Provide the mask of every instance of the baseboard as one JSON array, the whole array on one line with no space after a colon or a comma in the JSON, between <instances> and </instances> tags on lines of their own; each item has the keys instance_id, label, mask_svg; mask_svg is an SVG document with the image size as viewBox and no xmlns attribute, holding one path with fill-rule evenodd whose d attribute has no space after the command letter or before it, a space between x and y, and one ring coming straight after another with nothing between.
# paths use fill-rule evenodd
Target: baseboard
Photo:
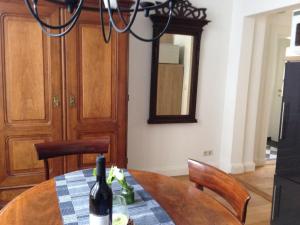
<instances>
[{"instance_id":1,"label":"baseboard","mask_svg":"<svg viewBox=\"0 0 300 225\"><path fill-rule=\"evenodd\" d=\"M265 165L276 165L276 160L266 160L264 164Z\"/></svg>"},{"instance_id":2,"label":"baseboard","mask_svg":"<svg viewBox=\"0 0 300 225\"><path fill-rule=\"evenodd\" d=\"M261 166L265 165L266 160L264 159L260 160L256 160L255 163L256 166Z\"/></svg>"},{"instance_id":3,"label":"baseboard","mask_svg":"<svg viewBox=\"0 0 300 225\"><path fill-rule=\"evenodd\" d=\"M244 172L250 172L255 171L256 164L253 162L247 162L245 163L244 164Z\"/></svg>"},{"instance_id":4,"label":"baseboard","mask_svg":"<svg viewBox=\"0 0 300 225\"><path fill-rule=\"evenodd\" d=\"M245 163L240 163L232 164L231 167L230 173L233 174L242 174L240 173L255 171L256 164L253 162L247 162Z\"/></svg>"},{"instance_id":5,"label":"baseboard","mask_svg":"<svg viewBox=\"0 0 300 225\"><path fill-rule=\"evenodd\" d=\"M161 174L168 176L181 176L188 175L188 167L187 163L185 164L173 166L169 166L153 167L141 167L129 166L128 169L134 169L138 170L147 171L153 172ZM211 161L205 161L205 163L206 163L213 166L218 167L215 162Z\"/></svg>"},{"instance_id":6,"label":"baseboard","mask_svg":"<svg viewBox=\"0 0 300 225\"><path fill-rule=\"evenodd\" d=\"M232 168L231 164L229 164L223 161L221 161L219 167L220 169L228 173L232 172L231 171L231 166Z\"/></svg>"},{"instance_id":7,"label":"baseboard","mask_svg":"<svg viewBox=\"0 0 300 225\"><path fill-rule=\"evenodd\" d=\"M148 168L132 168L130 169L134 169L146 171L153 172L161 174L168 176L179 176L188 175L188 170L187 165L183 165L181 166L170 166L166 167Z\"/></svg>"},{"instance_id":8,"label":"baseboard","mask_svg":"<svg viewBox=\"0 0 300 225\"><path fill-rule=\"evenodd\" d=\"M245 169L244 171L244 165L240 163L232 164L223 163L220 165L220 169L227 173L234 174L239 174L244 173Z\"/></svg>"},{"instance_id":9,"label":"baseboard","mask_svg":"<svg viewBox=\"0 0 300 225\"><path fill-rule=\"evenodd\" d=\"M179 176L188 175L188 170L187 166L184 166L180 167L168 167L159 169L154 172L156 172L160 174L166 175L169 176Z\"/></svg>"},{"instance_id":10,"label":"baseboard","mask_svg":"<svg viewBox=\"0 0 300 225\"><path fill-rule=\"evenodd\" d=\"M235 163L237 164L232 164L231 166L230 173L233 174L238 174L243 173L245 172L244 165L241 163Z\"/></svg>"}]
</instances>

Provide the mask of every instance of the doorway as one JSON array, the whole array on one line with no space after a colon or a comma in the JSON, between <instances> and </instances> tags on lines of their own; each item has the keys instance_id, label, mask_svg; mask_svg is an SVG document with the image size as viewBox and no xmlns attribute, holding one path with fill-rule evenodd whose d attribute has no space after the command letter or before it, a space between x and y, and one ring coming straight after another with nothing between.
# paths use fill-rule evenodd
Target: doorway
<instances>
[{"instance_id":1,"label":"doorway","mask_svg":"<svg viewBox=\"0 0 300 225\"><path fill-rule=\"evenodd\" d=\"M276 46L277 50L276 61L275 65L274 71L274 76L275 81L272 95L271 106L270 116L268 130L268 134L266 144L266 161L275 163L277 156L277 151L279 135L281 115L281 110L283 91L283 85L285 69L285 58L286 50L290 45L290 40L288 36L284 37L280 37L277 39ZM284 29L283 32L287 29Z\"/></svg>"},{"instance_id":2,"label":"doorway","mask_svg":"<svg viewBox=\"0 0 300 225\"><path fill-rule=\"evenodd\" d=\"M277 149L280 126L280 122L284 75L285 71L285 61L286 50L290 45L291 24L292 18L292 13L293 9L287 9L284 11L274 12L266 15L266 24L264 45L262 67L259 102L257 114L257 119L255 147L255 162L256 166L261 166L273 164L275 169L277 154Z\"/></svg>"}]
</instances>

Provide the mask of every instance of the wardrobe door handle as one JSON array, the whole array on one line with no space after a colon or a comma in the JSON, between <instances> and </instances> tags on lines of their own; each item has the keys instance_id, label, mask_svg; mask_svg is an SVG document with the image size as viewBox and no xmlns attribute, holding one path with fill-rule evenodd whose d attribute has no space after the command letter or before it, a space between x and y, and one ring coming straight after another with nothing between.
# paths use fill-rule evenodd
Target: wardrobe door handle
<instances>
[{"instance_id":1,"label":"wardrobe door handle","mask_svg":"<svg viewBox=\"0 0 300 225\"><path fill-rule=\"evenodd\" d=\"M289 125L290 107L290 104L287 102L283 102L283 107L282 111L281 120L280 131L279 140L284 140L286 137L287 126Z\"/></svg>"},{"instance_id":2,"label":"wardrobe door handle","mask_svg":"<svg viewBox=\"0 0 300 225\"><path fill-rule=\"evenodd\" d=\"M52 100L53 106L54 108L58 108L60 105L60 100L59 96L53 96Z\"/></svg>"},{"instance_id":3,"label":"wardrobe door handle","mask_svg":"<svg viewBox=\"0 0 300 225\"><path fill-rule=\"evenodd\" d=\"M69 99L69 107L74 108L72 107L76 107L76 100L75 96L70 96Z\"/></svg>"},{"instance_id":4,"label":"wardrobe door handle","mask_svg":"<svg viewBox=\"0 0 300 225\"><path fill-rule=\"evenodd\" d=\"M279 140L282 140L283 138L283 130L284 120L285 116L284 118L285 112L285 103L283 100L282 105L281 116L280 121L280 125L279 136Z\"/></svg>"}]
</instances>

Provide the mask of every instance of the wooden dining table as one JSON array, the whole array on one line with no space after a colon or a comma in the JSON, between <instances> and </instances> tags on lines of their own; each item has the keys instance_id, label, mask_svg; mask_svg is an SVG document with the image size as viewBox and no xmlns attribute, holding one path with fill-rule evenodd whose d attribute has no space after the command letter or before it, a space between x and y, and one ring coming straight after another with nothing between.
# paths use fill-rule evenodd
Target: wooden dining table
<instances>
[{"instance_id":1,"label":"wooden dining table","mask_svg":"<svg viewBox=\"0 0 300 225\"><path fill-rule=\"evenodd\" d=\"M150 172L128 170L135 179L146 191L150 193L155 200L165 209L176 225L241 225L238 219L224 206L208 194L199 190L194 187L174 178ZM51 179L35 186L19 195L4 207L0 212L0 225L63 225L58 203L55 185L55 180Z\"/></svg>"}]
</instances>

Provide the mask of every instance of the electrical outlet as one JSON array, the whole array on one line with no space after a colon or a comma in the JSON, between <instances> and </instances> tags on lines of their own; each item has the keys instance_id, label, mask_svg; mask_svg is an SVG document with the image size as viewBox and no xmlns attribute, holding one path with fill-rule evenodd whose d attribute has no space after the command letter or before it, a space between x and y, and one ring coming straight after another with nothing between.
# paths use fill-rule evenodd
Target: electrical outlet
<instances>
[{"instance_id":1,"label":"electrical outlet","mask_svg":"<svg viewBox=\"0 0 300 225\"><path fill-rule=\"evenodd\" d=\"M213 150L208 150L203 152L203 156L212 156L213 154Z\"/></svg>"}]
</instances>

